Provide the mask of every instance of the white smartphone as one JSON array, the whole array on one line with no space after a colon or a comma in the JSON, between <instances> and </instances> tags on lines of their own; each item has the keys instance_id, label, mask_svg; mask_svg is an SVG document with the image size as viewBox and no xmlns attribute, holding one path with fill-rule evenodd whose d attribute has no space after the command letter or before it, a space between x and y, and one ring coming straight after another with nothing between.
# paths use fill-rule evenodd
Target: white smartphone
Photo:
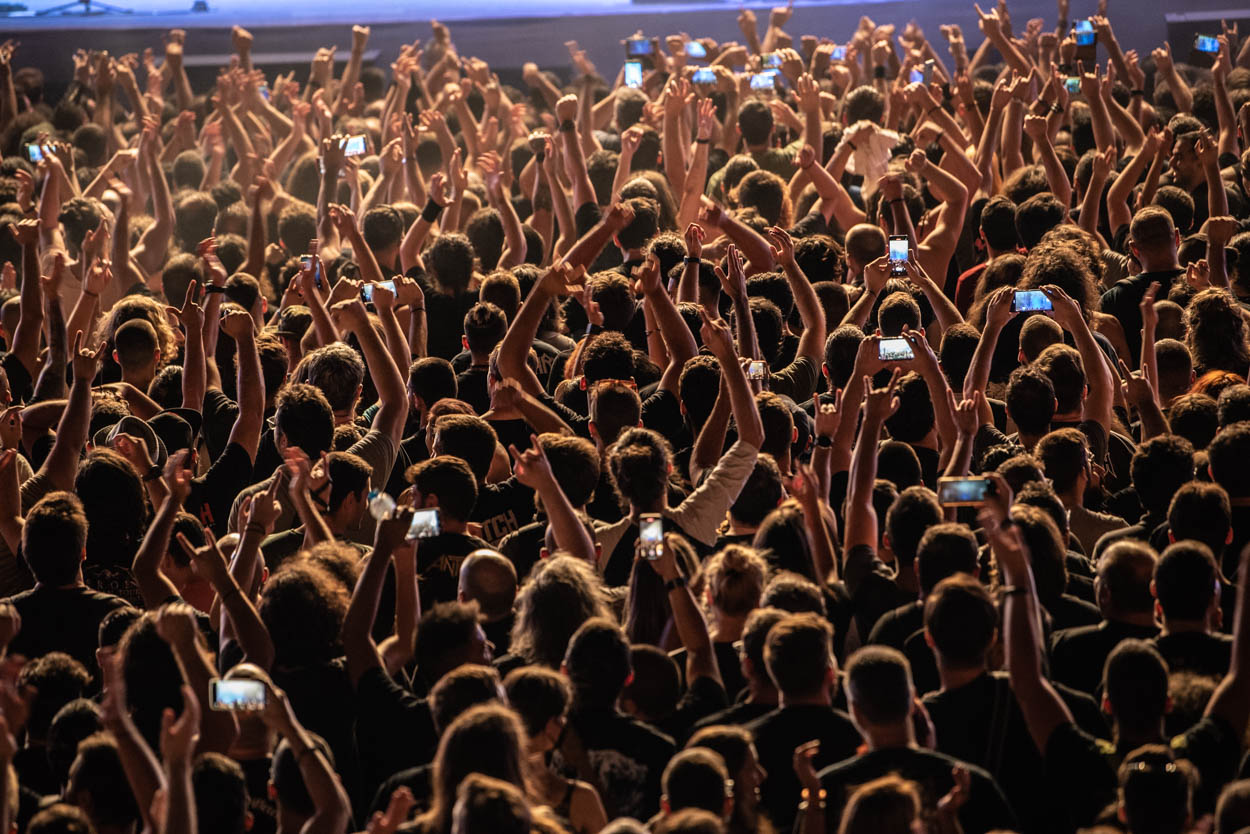
<instances>
[{"instance_id":1,"label":"white smartphone","mask_svg":"<svg viewBox=\"0 0 1250 834\"><path fill-rule=\"evenodd\" d=\"M639 524L640 528L639 537L642 555L649 560L656 560L663 554L663 517L657 513L649 513L640 515Z\"/></svg>"},{"instance_id":2,"label":"white smartphone","mask_svg":"<svg viewBox=\"0 0 1250 834\"><path fill-rule=\"evenodd\" d=\"M218 711L260 711L266 707L266 692L264 684L260 681L248 679L227 679L215 678L210 681L210 691L211 709Z\"/></svg>"},{"instance_id":3,"label":"white smartphone","mask_svg":"<svg viewBox=\"0 0 1250 834\"><path fill-rule=\"evenodd\" d=\"M439 508L418 509L414 513L407 536L408 540L431 538L440 535L441 527Z\"/></svg>"}]
</instances>

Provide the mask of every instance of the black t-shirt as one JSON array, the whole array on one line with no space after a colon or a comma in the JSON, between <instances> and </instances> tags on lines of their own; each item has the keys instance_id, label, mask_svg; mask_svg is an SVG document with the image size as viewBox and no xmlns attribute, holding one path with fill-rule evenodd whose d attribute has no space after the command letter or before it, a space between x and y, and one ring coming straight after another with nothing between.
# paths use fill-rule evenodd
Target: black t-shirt
<instances>
[{"instance_id":1,"label":"black t-shirt","mask_svg":"<svg viewBox=\"0 0 1250 834\"><path fill-rule=\"evenodd\" d=\"M251 457L239 443L229 443L204 475L192 480L188 497L185 506L187 511L197 516L203 525L211 529L215 536L224 536L228 531L230 509L239 492L253 483L254 469Z\"/></svg>"},{"instance_id":2,"label":"black t-shirt","mask_svg":"<svg viewBox=\"0 0 1250 834\"><path fill-rule=\"evenodd\" d=\"M1097 625L1080 627L1056 632L1051 641L1051 672L1054 679L1083 692L1094 694L1101 684L1105 662L1113 649L1124 639L1150 639L1158 633L1155 627L1138 626L1117 621L1105 621Z\"/></svg>"},{"instance_id":3,"label":"black t-shirt","mask_svg":"<svg viewBox=\"0 0 1250 834\"><path fill-rule=\"evenodd\" d=\"M1226 634L1197 632L1178 632L1159 635L1152 642L1166 661L1170 673L1185 672L1221 679L1228 671L1231 663L1232 637Z\"/></svg>"},{"instance_id":4,"label":"black t-shirt","mask_svg":"<svg viewBox=\"0 0 1250 834\"><path fill-rule=\"evenodd\" d=\"M436 603L453 601L457 599L459 573L462 562L467 555L477 549L489 548L490 544L475 536L458 533L444 532L437 536L419 539L417 550L417 566L422 610L429 610Z\"/></svg>"},{"instance_id":5,"label":"black t-shirt","mask_svg":"<svg viewBox=\"0 0 1250 834\"><path fill-rule=\"evenodd\" d=\"M498 551L511 561L516 571L518 582L523 582L534 566L541 559L541 551L545 544L545 539L548 523L544 520L538 520L522 527L504 537L498 544Z\"/></svg>"},{"instance_id":6,"label":"black t-shirt","mask_svg":"<svg viewBox=\"0 0 1250 834\"><path fill-rule=\"evenodd\" d=\"M901 651L908 638L924 625L923 618L923 601L917 600L887 612L878 619L867 639L866 643L890 646Z\"/></svg>"},{"instance_id":7,"label":"black t-shirt","mask_svg":"<svg viewBox=\"0 0 1250 834\"><path fill-rule=\"evenodd\" d=\"M415 266L408 270L407 276L417 280L424 294L426 309L427 333L427 355L451 360L463 349L462 340L464 316L478 301L478 292L475 288L455 295L447 294L436 288L419 267Z\"/></svg>"},{"instance_id":8,"label":"black t-shirt","mask_svg":"<svg viewBox=\"0 0 1250 834\"><path fill-rule=\"evenodd\" d=\"M426 432L419 428L415 433L403 439L399 445L396 458L389 477L386 491L393 496L398 496L410 485L406 477L406 473L409 467L429 458L429 451L426 442Z\"/></svg>"},{"instance_id":9,"label":"black t-shirt","mask_svg":"<svg viewBox=\"0 0 1250 834\"><path fill-rule=\"evenodd\" d=\"M64 652L82 663L94 677L99 674L95 656L98 645L98 627L105 616L113 610L128 605L123 598L97 591L83 585L66 588L57 588L38 585L4 600L14 606L21 618L21 629L8 646L9 654L36 658L54 650Z\"/></svg>"},{"instance_id":10,"label":"black t-shirt","mask_svg":"<svg viewBox=\"0 0 1250 834\"><path fill-rule=\"evenodd\" d=\"M569 714L569 727L576 733L596 772L597 786L602 789L601 798L609 819L625 816L646 820L659 809L662 771L676 751L673 739L646 723L625 715L613 709L582 709ZM552 760L559 768L568 766L557 750Z\"/></svg>"},{"instance_id":11,"label":"black t-shirt","mask_svg":"<svg viewBox=\"0 0 1250 834\"><path fill-rule=\"evenodd\" d=\"M1132 360L1131 364L1134 368L1140 363L1141 341L1141 327L1140 302L1149 286L1156 281L1161 284L1159 299L1165 298L1174 280L1182 274L1182 270L1168 270L1159 272L1144 272L1118 281L1102 295L1099 305L1101 312L1115 316L1121 323Z\"/></svg>"},{"instance_id":12,"label":"black t-shirt","mask_svg":"<svg viewBox=\"0 0 1250 834\"><path fill-rule=\"evenodd\" d=\"M513 476L502 482L480 485L476 503L469 520L480 523L482 537L492 546L496 545L508 534L516 531L533 520L536 512L534 503L533 492Z\"/></svg>"},{"instance_id":13,"label":"black t-shirt","mask_svg":"<svg viewBox=\"0 0 1250 834\"><path fill-rule=\"evenodd\" d=\"M836 831L846 802L855 787L894 773L918 784L923 807L930 811L936 808L938 802L953 786L952 770L959 766L967 767L970 777L968 799L959 812L959 818L964 834L983 834L994 829L1017 830L1016 817L999 787L985 770L940 753L925 749L903 747L869 751L833 765L820 772L821 785L826 792L826 818L829 831Z\"/></svg>"},{"instance_id":14,"label":"black t-shirt","mask_svg":"<svg viewBox=\"0 0 1250 834\"><path fill-rule=\"evenodd\" d=\"M366 671L357 682L356 697L359 710L355 729L356 741L361 754L362 772L366 785L375 787L398 771L430 762L433 758L438 741L428 701L417 697L394 681L380 665Z\"/></svg>"},{"instance_id":15,"label":"black t-shirt","mask_svg":"<svg viewBox=\"0 0 1250 834\"><path fill-rule=\"evenodd\" d=\"M206 391L203 404L201 433L211 458L215 460L224 450L228 442L229 435L237 418L239 410L237 403L220 389L214 388Z\"/></svg>"},{"instance_id":16,"label":"black t-shirt","mask_svg":"<svg viewBox=\"0 0 1250 834\"><path fill-rule=\"evenodd\" d=\"M694 681L685 692L673 714L657 723L657 728L675 739L684 739L689 736L695 722L726 708L729 703L724 687L711 678L702 676Z\"/></svg>"},{"instance_id":17,"label":"black t-shirt","mask_svg":"<svg viewBox=\"0 0 1250 834\"><path fill-rule=\"evenodd\" d=\"M778 705L753 702L741 702L729 707L721 711L708 716L696 722L690 734L709 726L745 726L776 709Z\"/></svg>"},{"instance_id":18,"label":"black t-shirt","mask_svg":"<svg viewBox=\"0 0 1250 834\"><path fill-rule=\"evenodd\" d=\"M894 573L876 555L874 548L866 545L858 545L847 549L843 578L849 593L861 639L866 639L880 617L896 608L915 601L914 595L901 588L894 580Z\"/></svg>"},{"instance_id":19,"label":"black t-shirt","mask_svg":"<svg viewBox=\"0 0 1250 834\"><path fill-rule=\"evenodd\" d=\"M747 725L754 737L760 764L768 775L761 787L761 804L777 831L788 831L792 828L800 798L801 786L793 771L794 749L807 742L819 739L821 748L813 760L813 766L819 769L854 755L863 740L846 713L824 705L793 705L771 711Z\"/></svg>"},{"instance_id":20,"label":"black t-shirt","mask_svg":"<svg viewBox=\"0 0 1250 834\"><path fill-rule=\"evenodd\" d=\"M488 369L484 366L471 366L457 376L457 398L472 405L478 416L486 413L490 408L490 398L487 388Z\"/></svg>"},{"instance_id":21,"label":"black t-shirt","mask_svg":"<svg viewBox=\"0 0 1250 834\"><path fill-rule=\"evenodd\" d=\"M724 642L718 641L712 643L723 684L724 691L729 702L735 701L748 684L742 674L739 650L742 641ZM687 659L688 653L684 647L670 652L670 657L676 662L684 684Z\"/></svg>"},{"instance_id":22,"label":"black t-shirt","mask_svg":"<svg viewBox=\"0 0 1250 834\"><path fill-rule=\"evenodd\" d=\"M316 664L284 665L279 662L272 674L275 682L286 691L296 715L307 729L320 735L325 739L335 757L335 768L355 806L363 802L359 760L353 731L361 704L351 686L344 657L332 661Z\"/></svg>"},{"instance_id":23,"label":"black t-shirt","mask_svg":"<svg viewBox=\"0 0 1250 834\"><path fill-rule=\"evenodd\" d=\"M932 693L924 697L924 704L933 723L939 752L983 768L993 776L1016 811L1026 834L1044 834L1061 830L1066 823L1066 815L1043 775L1043 760L1033 742L1006 675L986 673L958 688ZM1070 692L1063 700L1084 699L1096 711L1097 707L1092 698Z\"/></svg>"}]
</instances>

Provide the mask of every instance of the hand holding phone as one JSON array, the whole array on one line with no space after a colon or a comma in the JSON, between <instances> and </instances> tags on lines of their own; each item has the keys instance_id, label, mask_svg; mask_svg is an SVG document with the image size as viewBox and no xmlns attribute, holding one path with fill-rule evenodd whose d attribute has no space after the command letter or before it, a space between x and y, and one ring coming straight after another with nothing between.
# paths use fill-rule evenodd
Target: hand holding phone
<instances>
[{"instance_id":1,"label":"hand holding phone","mask_svg":"<svg viewBox=\"0 0 1250 834\"><path fill-rule=\"evenodd\" d=\"M962 478L948 477L940 477L938 481L938 499L940 504L945 507L973 507L983 505L986 501L986 497L994 492L993 482L989 479L984 477L966 477Z\"/></svg>"},{"instance_id":2,"label":"hand holding phone","mask_svg":"<svg viewBox=\"0 0 1250 834\"><path fill-rule=\"evenodd\" d=\"M903 276L907 275L906 265L909 261L909 242L906 235L891 235L889 239L889 259L892 276Z\"/></svg>"},{"instance_id":3,"label":"hand holding phone","mask_svg":"<svg viewBox=\"0 0 1250 834\"><path fill-rule=\"evenodd\" d=\"M264 682L245 678L237 678L229 679L215 678L210 681L210 694L211 708L216 711L233 711L256 712L264 710L267 702L267 693Z\"/></svg>"},{"instance_id":4,"label":"hand holding phone","mask_svg":"<svg viewBox=\"0 0 1250 834\"><path fill-rule=\"evenodd\" d=\"M1014 292L1013 309L1017 312L1036 312L1053 310L1053 306L1049 297L1043 292L1039 290L1019 290Z\"/></svg>"},{"instance_id":5,"label":"hand holding phone","mask_svg":"<svg viewBox=\"0 0 1250 834\"><path fill-rule=\"evenodd\" d=\"M414 511L412 520L407 535L408 540L432 538L441 534L441 518L437 507L418 509Z\"/></svg>"},{"instance_id":6,"label":"hand holding phone","mask_svg":"<svg viewBox=\"0 0 1250 834\"><path fill-rule=\"evenodd\" d=\"M659 559L663 552L663 517L657 513L647 513L639 516L639 538L641 555L652 562Z\"/></svg>"},{"instance_id":7,"label":"hand holding phone","mask_svg":"<svg viewBox=\"0 0 1250 834\"><path fill-rule=\"evenodd\" d=\"M878 358L884 362L894 362L911 360L915 358L914 351L909 341L904 337L880 338L878 345Z\"/></svg>"}]
</instances>

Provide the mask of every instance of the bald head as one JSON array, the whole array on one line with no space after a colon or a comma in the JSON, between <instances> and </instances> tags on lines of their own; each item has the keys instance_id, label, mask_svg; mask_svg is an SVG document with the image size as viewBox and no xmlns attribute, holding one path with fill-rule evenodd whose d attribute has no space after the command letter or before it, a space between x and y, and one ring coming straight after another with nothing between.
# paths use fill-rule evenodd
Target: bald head
<instances>
[{"instance_id":1,"label":"bald head","mask_svg":"<svg viewBox=\"0 0 1250 834\"><path fill-rule=\"evenodd\" d=\"M1106 617L1150 614L1154 607L1154 599L1150 591L1150 585L1154 572L1157 556L1153 549L1144 543L1130 540L1117 542L1106 549L1099 563L1097 574L1099 605Z\"/></svg>"},{"instance_id":2,"label":"bald head","mask_svg":"<svg viewBox=\"0 0 1250 834\"><path fill-rule=\"evenodd\" d=\"M511 613L517 590L517 577L515 568L509 560L494 550L480 549L469 554L461 565L458 591L460 602L476 601L484 617L489 621L499 620Z\"/></svg>"},{"instance_id":3,"label":"bald head","mask_svg":"<svg viewBox=\"0 0 1250 834\"><path fill-rule=\"evenodd\" d=\"M861 271L863 267L886 254L887 244L886 235L878 226L864 223L853 226L847 233L845 239L845 249L848 262L856 272Z\"/></svg>"}]
</instances>

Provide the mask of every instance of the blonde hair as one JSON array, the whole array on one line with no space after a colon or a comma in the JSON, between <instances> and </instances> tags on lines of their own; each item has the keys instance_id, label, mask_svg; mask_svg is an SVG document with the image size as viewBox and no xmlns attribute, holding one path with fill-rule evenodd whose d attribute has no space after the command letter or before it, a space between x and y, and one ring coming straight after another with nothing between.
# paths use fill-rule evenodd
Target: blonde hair
<instances>
[{"instance_id":1,"label":"blonde hair","mask_svg":"<svg viewBox=\"0 0 1250 834\"><path fill-rule=\"evenodd\" d=\"M758 607L767 578L768 564L753 548L735 544L726 547L709 558L704 566L704 581L713 606L728 616L741 617Z\"/></svg>"}]
</instances>

